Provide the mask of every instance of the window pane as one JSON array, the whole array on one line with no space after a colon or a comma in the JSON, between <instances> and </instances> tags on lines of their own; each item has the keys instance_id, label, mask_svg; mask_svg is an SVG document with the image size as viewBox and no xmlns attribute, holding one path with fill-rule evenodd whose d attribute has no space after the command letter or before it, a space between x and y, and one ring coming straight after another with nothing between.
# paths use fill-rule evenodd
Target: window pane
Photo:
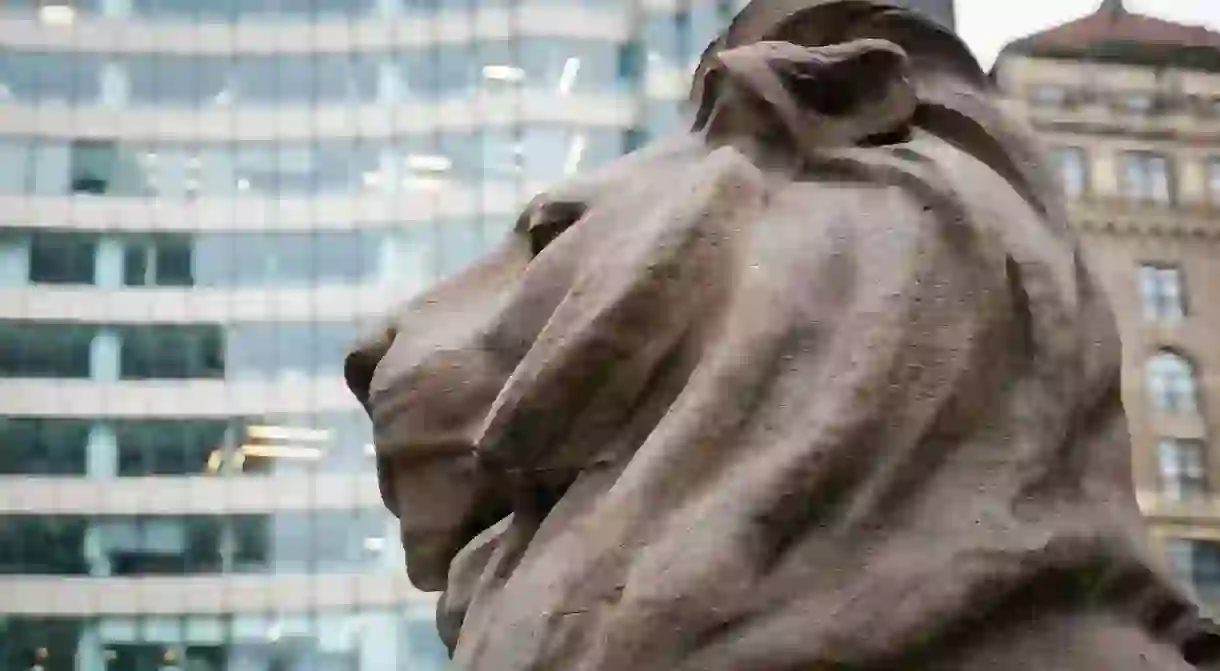
<instances>
[{"instance_id":1,"label":"window pane","mask_svg":"<svg viewBox=\"0 0 1220 671\"><path fill-rule=\"evenodd\" d=\"M32 192L38 195L60 196L70 194L71 175L70 162L70 151L68 145L60 142L39 140L34 144L32 158Z\"/></svg>"},{"instance_id":2,"label":"window pane","mask_svg":"<svg viewBox=\"0 0 1220 671\"><path fill-rule=\"evenodd\" d=\"M193 286L192 246L189 237L182 235L162 235L154 240L153 245L156 272L155 277L156 284L160 286Z\"/></svg>"},{"instance_id":3,"label":"window pane","mask_svg":"<svg viewBox=\"0 0 1220 671\"><path fill-rule=\"evenodd\" d=\"M1043 85L1034 88L1031 96L1034 102L1039 105L1058 107L1063 106L1067 101L1068 96L1066 89L1060 86L1055 86Z\"/></svg>"},{"instance_id":4,"label":"window pane","mask_svg":"<svg viewBox=\"0 0 1220 671\"><path fill-rule=\"evenodd\" d=\"M31 475L54 476L82 475L86 473L90 424L84 421L57 419L0 418L0 475Z\"/></svg>"},{"instance_id":5,"label":"window pane","mask_svg":"<svg viewBox=\"0 0 1220 671\"><path fill-rule=\"evenodd\" d=\"M1180 269L1171 266L1145 265L1140 268L1139 281L1144 314L1147 320L1173 324L1181 321L1186 314L1185 306L1182 274Z\"/></svg>"},{"instance_id":6,"label":"window pane","mask_svg":"<svg viewBox=\"0 0 1220 671\"><path fill-rule=\"evenodd\" d=\"M11 99L26 103L43 104L66 104L95 102L99 98L101 77L101 59L92 56L69 53L54 53L12 52L0 52L0 99Z\"/></svg>"},{"instance_id":7,"label":"window pane","mask_svg":"<svg viewBox=\"0 0 1220 671\"><path fill-rule=\"evenodd\" d=\"M176 475L198 475L206 473L214 451L223 450L228 422L221 420L125 420L116 423L114 429L119 461L118 470L120 476Z\"/></svg>"},{"instance_id":8,"label":"window pane","mask_svg":"<svg viewBox=\"0 0 1220 671\"><path fill-rule=\"evenodd\" d=\"M24 194L30 185L31 171L30 158L30 146L28 141L20 138L0 138L0 193L13 194Z\"/></svg>"},{"instance_id":9,"label":"window pane","mask_svg":"<svg viewBox=\"0 0 1220 671\"><path fill-rule=\"evenodd\" d=\"M121 344L120 374L123 379L162 379L215 378L224 377L225 366L221 327L215 325L179 326L148 326L121 328Z\"/></svg>"},{"instance_id":10,"label":"window pane","mask_svg":"<svg viewBox=\"0 0 1220 671\"><path fill-rule=\"evenodd\" d=\"M9 322L0 324L0 376L42 378L89 378L90 372L91 344L96 328L91 326L67 324Z\"/></svg>"},{"instance_id":11,"label":"window pane","mask_svg":"<svg viewBox=\"0 0 1220 671\"><path fill-rule=\"evenodd\" d=\"M86 524L83 518L71 516L51 516L16 515L12 516L0 516L0 574L51 575L84 575L88 573L84 555L84 545Z\"/></svg>"},{"instance_id":12,"label":"window pane","mask_svg":"<svg viewBox=\"0 0 1220 671\"><path fill-rule=\"evenodd\" d=\"M1158 443L1158 459L1164 495L1171 501L1183 501L1203 498L1206 494L1208 487L1203 444L1197 440L1163 439Z\"/></svg>"},{"instance_id":13,"label":"window pane","mask_svg":"<svg viewBox=\"0 0 1220 671\"><path fill-rule=\"evenodd\" d=\"M1197 408L1195 371L1191 363L1180 355L1165 351L1157 354L1148 363L1146 380L1150 397L1155 408L1163 412L1182 413L1194 413Z\"/></svg>"},{"instance_id":14,"label":"window pane","mask_svg":"<svg viewBox=\"0 0 1220 671\"><path fill-rule=\"evenodd\" d=\"M249 323L231 325L227 330L226 353L230 376L237 378L273 378L288 375L314 375L339 372L346 349L355 337L355 326L348 324Z\"/></svg>"},{"instance_id":15,"label":"window pane","mask_svg":"<svg viewBox=\"0 0 1220 671\"><path fill-rule=\"evenodd\" d=\"M398 58L397 63L398 82L403 100L417 100L430 97L436 94L441 80L436 60L436 49L414 49L401 54Z\"/></svg>"},{"instance_id":16,"label":"window pane","mask_svg":"<svg viewBox=\"0 0 1220 671\"><path fill-rule=\"evenodd\" d=\"M29 280L34 283L67 284L93 284L96 253L97 249L97 235L62 232L35 232L30 239Z\"/></svg>"},{"instance_id":17,"label":"window pane","mask_svg":"<svg viewBox=\"0 0 1220 671\"><path fill-rule=\"evenodd\" d=\"M176 107L202 107L222 105L231 100L232 62L228 57L189 57L160 54L156 56L140 56L132 57L123 62L129 78L129 95L132 103Z\"/></svg>"},{"instance_id":18,"label":"window pane","mask_svg":"<svg viewBox=\"0 0 1220 671\"><path fill-rule=\"evenodd\" d=\"M350 54L322 54L313 57L312 62L301 62L298 77L305 101L312 99L322 103L348 103L371 102L376 100L378 90L380 58Z\"/></svg>"},{"instance_id":19,"label":"window pane","mask_svg":"<svg viewBox=\"0 0 1220 671\"><path fill-rule=\"evenodd\" d=\"M1121 164L1120 183L1124 194L1129 198L1164 203L1169 203L1172 197L1168 161L1165 156L1149 152L1127 152L1122 155Z\"/></svg>"},{"instance_id":20,"label":"window pane","mask_svg":"<svg viewBox=\"0 0 1220 671\"><path fill-rule=\"evenodd\" d=\"M1085 153L1082 149L1074 147L1062 147L1051 151L1052 163L1056 166L1066 195L1071 198L1079 198L1088 191L1088 176Z\"/></svg>"},{"instance_id":21,"label":"window pane","mask_svg":"<svg viewBox=\"0 0 1220 671\"><path fill-rule=\"evenodd\" d=\"M1220 544L1210 541L1199 540L1173 539L1171 543L1171 555L1176 558L1175 565L1182 577L1196 592L1201 599L1210 601L1220 598Z\"/></svg>"},{"instance_id":22,"label":"window pane","mask_svg":"<svg viewBox=\"0 0 1220 671\"><path fill-rule=\"evenodd\" d=\"M112 141L73 141L70 150L70 185L73 193L92 195L110 194L124 196L141 195L145 194L143 168L135 152Z\"/></svg>"},{"instance_id":23,"label":"window pane","mask_svg":"<svg viewBox=\"0 0 1220 671\"><path fill-rule=\"evenodd\" d=\"M87 623L84 619L70 618L41 618L11 617L0 620L0 668L7 670L23 670L40 667L43 671L76 671L76 652L84 639Z\"/></svg>"},{"instance_id":24,"label":"window pane","mask_svg":"<svg viewBox=\"0 0 1220 671\"><path fill-rule=\"evenodd\" d=\"M149 245L142 241L130 240L124 244L124 260L123 279L125 286L151 286L154 280L151 273L150 252Z\"/></svg>"}]
</instances>

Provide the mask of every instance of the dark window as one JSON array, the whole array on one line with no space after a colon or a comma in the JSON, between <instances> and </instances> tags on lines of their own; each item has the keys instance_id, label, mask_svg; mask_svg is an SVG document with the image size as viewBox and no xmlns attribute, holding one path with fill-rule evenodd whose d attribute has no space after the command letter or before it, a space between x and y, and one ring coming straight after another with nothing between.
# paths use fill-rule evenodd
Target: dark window
<instances>
[{"instance_id":1,"label":"dark window","mask_svg":"<svg viewBox=\"0 0 1220 671\"><path fill-rule=\"evenodd\" d=\"M112 142L88 141L76 141L71 148L71 191L75 193L101 195L111 191L114 184L114 175L118 159L117 146Z\"/></svg>"},{"instance_id":2,"label":"dark window","mask_svg":"<svg viewBox=\"0 0 1220 671\"><path fill-rule=\"evenodd\" d=\"M186 575L219 572L223 570L221 543L225 519L213 516L146 516L142 517L114 517L96 521L101 543L111 575L124 576L155 575Z\"/></svg>"},{"instance_id":3,"label":"dark window","mask_svg":"<svg viewBox=\"0 0 1220 671\"><path fill-rule=\"evenodd\" d=\"M85 421L62 419L0 418L0 475L27 475L50 476L82 475L86 474L90 424Z\"/></svg>"},{"instance_id":4,"label":"dark window","mask_svg":"<svg viewBox=\"0 0 1220 671\"><path fill-rule=\"evenodd\" d=\"M108 140L80 140L72 142L69 148L69 188L71 193L92 195L133 196L146 195L145 167L136 150Z\"/></svg>"},{"instance_id":5,"label":"dark window","mask_svg":"<svg viewBox=\"0 0 1220 671\"><path fill-rule=\"evenodd\" d=\"M124 245L124 284L128 286L194 286L193 247L191 238L185 235L162 234L129 239Z\"/></svg>"},{"instance_id":6,"label":"dark window","mask_svg":"<svg viewBox=\"0 0 1220 671\"><path fill-rule=\"evenodd\" d=\"M76 654L84 635L86 623L83 619L67 618L46 619L38 618L0 618L0 669L7 671L25 671L29 669L40 669L44 671L77 671Z\"/></svg>"},{"instance_id":7,"label":"dark window","mask_svg":"<svg viewBox=\"0 0 1220 671\"><path fill-rule=\"evenodd\" d=\"M122 341L120 363L120 376L124 379L162 379L217 378L224 377L225 361L221 327L213 325L185 326L151 326L127 327L122 330Z\"/></svg>"},{"instance_id":8,"label":"dark window","mask_svg":"<svg viewBox=\"0 0 1220 671\"><path fill-rule=\"evenodd\" d=\"M633 41L619 46L618 54L617 75L620 83L631 85L642 80L645 62L644 49L640 43Z\"/></svg>"},{"instance_id":9,"label":"dark window","mask_svg":"<svg viewBox=\"0 0 1220 671\"><path fill-rule=\"evenodd\" d=\"M633 128L624 132L623 143L624 153L630 153L642 148L647 144L649 136L647 129Z\"/></svg>"},{"instance_id":10,"label":"dark window","mask_svg":"<svg viewBox=\"0 0 1220 671\"><path fill-rule=\"evenodd\" d=\"M235 571L241 573L261 573L267 569L271 558L271 530L270 519L266 516L243 515L231 517L234 540L234 550L233 559Z\"/></svg>"},{"instance_id":11,"label":"dark window","mask_svg":"<svg viewBox=\"0 0 1220 671\"><path fill-rule=\"evenodd\" d=\"M206 471L213 453L223 449L228 422L224 421L156 420L120 421L115 426L115 434L118 450L118 473L122 476L176 475L199 475Z\"/></svg>"},{"instance_id":12,"label":"dark window","mask_svg":"<svg viewBox=\"0 0 1220 671\"><path fill-rule=\"evenodd\" d=\"M0 574L53 575L84 575L88 573L84 550L86 522L83 518L71 516L52 516L15 515L11 516L0 516Z\"/></svg>"},{"instance_id":13,"label":"dark window","mask_svg":"<svg viewBox=\"0 0 1220 671\"><path fill-rule=\"evenodd\" d=\"M62 232L35 232L30 239L29 280L33 283L60 284L93 284L97 246L97 235Z\"/></svg>"},{"instance_id":14,"label":"dark window","mask_svg":"<svg viewBox=\"0 0 1220 671\"><path fill-rule=\"evenodd\" d=\"M9 322L0 324L0 376L42 378L90 378L91 343L97 328L90 325Z\"/></svg>"},{"instance_id":15,"label":"dark window","mask_svg":"<svg viewBox=\"0 0 1220 671\"><path fill-rule=\"evenodd\" d=\"M0 516L0 575L104 575L123 576L270 573L350 573L375 563L390 541L386 536L389 517L381 509L308 511L253 515L164 515L91 517L47 515ZM85 541L88 528L93 531L88 552Z\"/></svg>"}]
</instances>

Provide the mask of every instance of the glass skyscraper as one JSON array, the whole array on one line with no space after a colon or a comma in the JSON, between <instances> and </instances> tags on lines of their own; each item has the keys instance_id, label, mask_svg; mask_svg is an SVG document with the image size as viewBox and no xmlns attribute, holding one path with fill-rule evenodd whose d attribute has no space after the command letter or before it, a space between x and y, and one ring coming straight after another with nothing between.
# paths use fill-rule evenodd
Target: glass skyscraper
<instances>
[{"instance_id":1,"label":"glass skyscraper","mask_svg":"<svg viewBox=\"0 0 1220 671\"><path fill-rule=\"evenodd\" d=\"M434 632L434 598L415 591L406 580L396 528L377 496L368 423L340 380L343 351L356 332L392 304L459 270L509 229L521 204L548 183L615 157L676 124L693 61L741 2L704 0L0 0L0 671L358 671L445 668L446 655Z\"/></svg>"}]
</instances>

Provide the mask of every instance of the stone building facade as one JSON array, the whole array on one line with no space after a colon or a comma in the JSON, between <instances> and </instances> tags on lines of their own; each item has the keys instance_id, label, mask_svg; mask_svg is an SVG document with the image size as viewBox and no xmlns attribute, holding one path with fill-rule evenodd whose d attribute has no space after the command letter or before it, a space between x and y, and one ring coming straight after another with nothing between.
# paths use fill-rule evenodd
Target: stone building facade
<instances>
[{"instance_id":1,"label":"stone building facade","mask_svg":"<svg viewBox=\"0 0 1220 671\"><path fill-rule=\"evenodd\" d=\"M1124 395L1134 450L1133 475L1140 503L1175 568L1209 603L1220 603L1220 500L1214 495L1220 484L1220 202L1220 33L1131 13L1121 1L1107 0L1094 14L1007 45L991 73L1015 112L1025 116L1042 137L1062 177L1072 221L1082 236L1089 260L1110 294L1123 339Z\"/></svg>"}]
</instances>

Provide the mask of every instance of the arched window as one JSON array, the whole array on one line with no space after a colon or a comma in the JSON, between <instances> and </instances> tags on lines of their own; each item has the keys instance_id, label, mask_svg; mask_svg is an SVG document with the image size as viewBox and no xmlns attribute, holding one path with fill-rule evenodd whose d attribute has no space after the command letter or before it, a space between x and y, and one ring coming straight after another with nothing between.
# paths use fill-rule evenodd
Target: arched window
<instances>
[{"instance_id":1,"label":"arched window","mask_svg":"<svg viewBox=\"0 0 1220 671\"><path fill-rule=\"evenodd\" d=\"M1194 367L1188 359L1171 351L1163 350L1151 358L1147 364L1146 381L1151 402L1156 409L1163 412L1180 413L1194 413L1197 408L1197 388Z\"/></svg>"}]
</instances>

